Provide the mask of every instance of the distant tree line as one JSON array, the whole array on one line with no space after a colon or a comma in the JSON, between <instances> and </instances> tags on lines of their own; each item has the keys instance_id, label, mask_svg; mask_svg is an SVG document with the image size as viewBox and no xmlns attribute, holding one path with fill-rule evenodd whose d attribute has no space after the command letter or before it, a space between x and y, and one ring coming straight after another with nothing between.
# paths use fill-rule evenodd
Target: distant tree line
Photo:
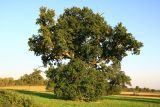
<instances>
[{"instance_id":1,"label":"distant tree line","mask_svg":"<svg viewBox=\"0 0 160 107\"><path fill-rule=\"evenodd\" d=\"M129 88L125 87L124 86L123 91L133 92L137 92L135 93L140 92L160 92L160 90L153 89L147 88L146 87L142 88L138 86L135 86L135 88Z\"/></svg>"},{"instance_id":2,"label":"distant tree line","mask_svg":"<svg viewBox=\"0 0 160 107\"><path fill-rule=\"evenodd\" d=\"M5 78L0 78L0 86L11 86L15 85L16 81L15 83L16 79L15 81L12 77L9 77Z\"/></svg>"},{"instance_id":3,"label":"distant tree line","mask_svg":"<svg viewBox=\"0 0 160 107\"><path fill-rule=\"evenodd\" d=\"M46 82L44 78L40 75L41 71L36 69L35 69L33 73L29 74L25 74L18 79L16 81L14 78L10 77L4 78L0 78L0 86L8 86L23 85L45 85Z\"/></svg>"}]
</instances>

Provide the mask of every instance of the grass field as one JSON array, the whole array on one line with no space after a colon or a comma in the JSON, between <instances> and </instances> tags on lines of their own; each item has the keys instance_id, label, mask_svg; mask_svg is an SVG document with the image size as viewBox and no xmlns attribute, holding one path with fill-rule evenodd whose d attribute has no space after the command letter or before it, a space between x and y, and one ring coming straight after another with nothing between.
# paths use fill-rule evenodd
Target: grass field
<instances>
[{"instance_id":1,"label":"grass field","mask_svg":"<svg viewBox=\"0 0 160 107\"><path fill-rule=\"evenodd\" d=\"M27 91L27 88L26 88L22 90L18 87L18 91L14 86L14 89L11 91L21 96L24 96L29 98L36 102L41 107L160 107L160 100L158 97L157 99L153 98L137 98L121 96L105 96L100 100L96 102L92 102L74 101L70 101L58 99L55 97L53 93L49 92L40 91L38 90L42 88L42 86L36 87L37 90ZM5 89L4 88L0 90L7 90ZM35 87L33 88L32 86L33 90ZM30 88L31 90L31 85ZM10 88L11 90L11 87Z\"/></svg>"}]
</instances>

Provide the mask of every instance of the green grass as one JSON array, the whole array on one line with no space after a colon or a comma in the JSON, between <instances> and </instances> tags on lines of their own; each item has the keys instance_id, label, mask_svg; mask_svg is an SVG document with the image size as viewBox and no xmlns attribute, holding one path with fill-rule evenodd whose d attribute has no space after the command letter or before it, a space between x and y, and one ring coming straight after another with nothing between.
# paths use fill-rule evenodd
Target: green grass
<instances>
[{"instance_id":1,"label":"green grass","mask_svg":"<svg viewBox=\"0 0 160 107\"><path fill-rule=\"evenodd\" d=\"M73 101L67 100L57 99L53 93L47 92L38 92L28 91L18 90L14 90L15 92L16 93L22 96L28 97L34 101L42 107L160 107L160 99L146 98L133 98L117 96L107 96L103 97L103 99L96 102L91 102L77 101Z\"/></svg>"}]
</instances>

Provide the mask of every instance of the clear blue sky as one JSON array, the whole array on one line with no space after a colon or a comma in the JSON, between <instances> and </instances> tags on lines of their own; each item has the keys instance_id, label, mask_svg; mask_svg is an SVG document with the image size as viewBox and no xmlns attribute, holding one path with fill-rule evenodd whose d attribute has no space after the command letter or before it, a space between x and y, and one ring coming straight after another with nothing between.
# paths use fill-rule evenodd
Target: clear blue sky
<instances>
[{"instance_id":1,"label":"clear blue sky","mask_svg":"<svg viewBox=\"0 0 160 107\"><path fill-rule=\"evenodd\" d=\"M141 51L141 55L135 56L130 55L122 61L122 69L132 78L132 82L133 86L138 85L141 87L145 87L154 88L160 89L160 84L159 86L160 80L160 0L5 0L1 0L0 5L0 77L9 77L11 76L17 78L26 73L30 73L34 70L32 69L42 65L41 61L39 57L34 56L33 52L29 52L28 49L29 49L27 44L28 38L37 33L38 26L35 25L35 21L38 16L39 12L39 7L43 6L47 6L49 8L53 8L56 12L56 16L62 13L64 9L69 7L76 6L81 7L86 6L90 8L95 12L103 13L103 15L107 21L111 26L115 26L118 22L122 22L126 27L133 35L137 39L144 43L144 46Z\"/></svg>"}]
</instances>

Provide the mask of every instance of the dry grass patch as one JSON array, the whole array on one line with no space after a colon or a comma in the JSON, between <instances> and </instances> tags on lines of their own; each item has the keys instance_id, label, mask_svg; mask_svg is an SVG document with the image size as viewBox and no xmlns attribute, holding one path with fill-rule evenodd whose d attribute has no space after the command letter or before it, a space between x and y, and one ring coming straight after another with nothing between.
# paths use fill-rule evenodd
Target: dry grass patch
<instances>
[{"instance_id":1,"label":"dry grass patch","mask_svg":"<svg viewBox=\"0 0 160 107\"><path fill-rule=\"evenodd\" d=\"M7 89L20 90L34 91L41 92L45 92L46 91L45 87L46 88L45 86L7 86L5 87L0 87L0 89Z\"/></svg>"},{"instance_id":2,"label":"dry grass patch","mask_svg":"<svg viewBox=\"0 0 160 107\"><path fill-rule=\"evenodd\" d=\"M121 95L126 96L134 97L147 98L152 98L152 97L156 98L160 98L160 93L158 92L139 92L135 94L132 92L121 92Z\"/></svg>"}]
</instances>

